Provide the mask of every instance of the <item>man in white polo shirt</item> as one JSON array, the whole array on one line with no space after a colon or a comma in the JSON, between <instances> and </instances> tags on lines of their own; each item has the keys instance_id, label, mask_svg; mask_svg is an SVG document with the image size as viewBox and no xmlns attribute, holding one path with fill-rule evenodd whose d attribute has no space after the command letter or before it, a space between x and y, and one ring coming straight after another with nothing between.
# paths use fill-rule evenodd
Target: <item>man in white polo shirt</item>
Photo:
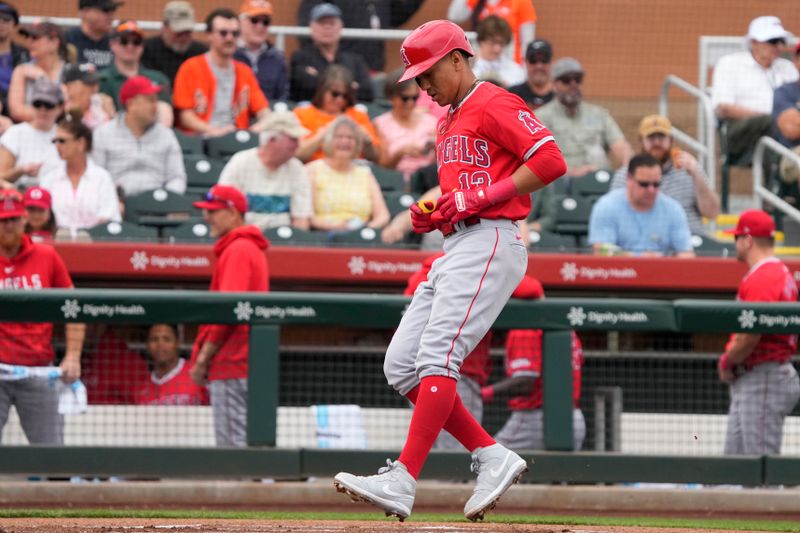
<instances>
[{"instance_id":1,"label":"man in white polo shirt","mask_svg":"<svg viewBox=\"0 0 800 533\"><path fill-rule=\"evenodd\" d=\"M745 153L753 147L758 138L769 133L774 90L785 84L798 79L798 70L791 61L779 57L791 34L784 29L779 18L772 16L762 16L751 20L747 36L749 50L730 54L721 58L715 67L712 88L712 101L717 117L728 122L728 152L735 156Z\"/></svg>"}]
</instances>

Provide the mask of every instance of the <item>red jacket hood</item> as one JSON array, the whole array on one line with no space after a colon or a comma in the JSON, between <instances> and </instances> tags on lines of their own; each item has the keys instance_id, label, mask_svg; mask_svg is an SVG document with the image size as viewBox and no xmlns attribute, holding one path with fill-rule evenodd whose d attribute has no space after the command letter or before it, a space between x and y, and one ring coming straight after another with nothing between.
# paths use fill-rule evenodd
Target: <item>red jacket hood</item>
<instances>
[{"instance_id":1,"label":"red jacket hood","mask_svg":"<svg viewBox=\"0 0 800 533\"><path fill-rule=\"evenodd\" d=\"M252 225L248 225L238 227L230 231L219 239L214 246L214 253L219 257L223 252L231 243L237 239L248 239L254 242L258 248L264 250L268 248L269 242L257 227Z\"/></svg>"}]
</instances>

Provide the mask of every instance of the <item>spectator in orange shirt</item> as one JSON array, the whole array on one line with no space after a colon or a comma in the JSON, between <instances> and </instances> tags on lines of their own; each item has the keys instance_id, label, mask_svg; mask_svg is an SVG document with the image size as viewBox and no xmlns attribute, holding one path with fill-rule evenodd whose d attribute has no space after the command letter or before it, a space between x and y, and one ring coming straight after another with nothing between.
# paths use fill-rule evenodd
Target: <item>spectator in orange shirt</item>
<instances>
[{"instance_id":1,"label":"spectator in orange shirt","mask_svg":"<svg viewBox=\"0 0 800 533\"><path fill-rule=\"evenodd\" d=\"M152 365L152 371L149 378L136 396L136 403L147 405L208 405L209 401L208 392L206 388L194 382L189 373L189 366L179 355L178 331L176 326L171 324L154 324L149 329L146 346L148 356Z\"/></svg>"},{"instance_id":2,"label":"spectator in orange shirt","mask_svg":"<svg viewBox=\"0 0 800 533\"><path fill-rule=\"evenodd\" d=\"M224 7L211 12L206 19L206 28L209 44L209 52L186 60L180 67L176 76L173 95L173 104L178 111L180 128L190 132L197 132L210 136L219 136L238 129L250 129L254 131L262 131L261 119L270 113L268 103L251 68L233 59L240 33L240 22L235 12ZM252 117L257 117L260 121L250 126Z\"/></svg>"},{"instance_id":3,"label":"spectator in orange shirt","mask_svg":"<svg viewBox=\"0 0 800 533\"><path fill-rule=\"evenodd\" d=\"M303 126L311 132L301 140L296 155L301 161L311 161L323 158L322 145L327 129L338 116L345 115L358 125L361 136L362 151L360 156L375 162L379 156L379 137L367 114L355 108L356 96L352 83L353 77L347 68L337 65L330 65L321 77L311 104L294 108L294 112Z\"/></svg>"},{"instance_id":4,"label":"spectator in orange shirt","mask_svg":"<svg viewBox=\"0 0 800 533\"><path fill-rule=\"evenodd\" d=\"M537 17L532 0L451 0L446 18L460 24L469 20L473 28L477 29L478 22L491 15L495 15L504 19L510 25L513 35L512 41L508 46L505 53L517 63L522 64L523 52L530 42L534 40Z\"/></svg>"}]
</instances>

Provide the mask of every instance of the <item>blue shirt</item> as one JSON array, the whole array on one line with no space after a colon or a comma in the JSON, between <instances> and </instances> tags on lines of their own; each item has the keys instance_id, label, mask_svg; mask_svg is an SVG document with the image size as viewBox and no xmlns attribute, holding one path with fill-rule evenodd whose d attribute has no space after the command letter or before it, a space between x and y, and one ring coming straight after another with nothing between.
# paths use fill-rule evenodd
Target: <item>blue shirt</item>
<instances>
[{"instance_id":1,"label":"blue shirt","mask_svg":"<svg viewBox=\"0 0 800 533\"><path fill-rule=\"evenodd\" d=\"M800 109L800 82L791 82L780 87L775 90L773 99L772 120L772 126L773 137L786 147L791 148L800 145L800 140L791 141L787 139L782 135L777 127L777 121L780 114L784 111L790 108Z\"/></svg>"},{"instance_id":2,"label":"blue shirt","mask_svg":"<svg viewBox=\"0 0 800 533\"><path fill-rule=\"evenodd\" d=\"M241 61L251 67L262 91L270 102L287 100L289 96L289 81L288 68L282 52L274 48L265 47L253 62L253 55L249 53L243 48L238 48L234 54L234 59Z\"/></svg>"},{"instance_id":3,"label":"blue shirt","mask_svg":"<svg viewBox=\"0 0 800 533\"><path fill-rule=\"evenodd\" d=\"M600 198L593 207L589 224L589 244L607 243L616 245L627 251L635 253L650 252L660 252L666 256L679 252L692 251L691 237L685 212L677 201L659 192L653 207L649 211L643 212L634 210L627 199L627 188L613 190Z\"/></svg>"}]
</instances>

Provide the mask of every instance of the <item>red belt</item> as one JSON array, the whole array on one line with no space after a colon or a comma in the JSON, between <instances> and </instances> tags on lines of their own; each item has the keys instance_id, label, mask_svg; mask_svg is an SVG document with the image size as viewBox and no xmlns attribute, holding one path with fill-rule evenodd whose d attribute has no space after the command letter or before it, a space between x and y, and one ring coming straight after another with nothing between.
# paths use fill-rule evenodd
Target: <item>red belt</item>
<instances>
[{"instance_id":1,"label":"red belt","mask_svg":"<svg viewBox=\"0 0 800 533\"><path fill-rule=\"evenodd\" d=\"M454 224L448 224L444 225L441 229L442 233L445 238L450 236L455 233L462 230L475 225L480 224L480 218L476 214Z\"/></svg>"}]
</instances>

